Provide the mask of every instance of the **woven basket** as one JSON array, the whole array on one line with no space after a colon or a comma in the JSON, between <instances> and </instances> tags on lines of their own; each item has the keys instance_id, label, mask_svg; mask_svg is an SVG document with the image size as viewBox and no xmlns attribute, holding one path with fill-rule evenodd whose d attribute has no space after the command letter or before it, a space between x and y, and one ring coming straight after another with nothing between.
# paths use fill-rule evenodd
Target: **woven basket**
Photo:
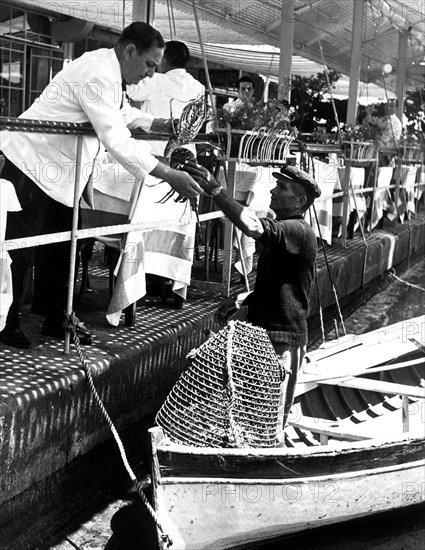
<instances>
[{"instance_id":1,"label":"woven basket","mask_svg":"<svg viewBox=\"0 0 425 550\"><path fill-rule=\"evenodd\" d=\"M222 330L210 338L196 350L192 350L188 356L190 364L173 388L157 415L156 420L173 442L186 445L216 447L274 447L276 443L280 390L283 377L282 370L267 333L264 329L243 322L233 321Z\"/></svg>"}]
</instances>

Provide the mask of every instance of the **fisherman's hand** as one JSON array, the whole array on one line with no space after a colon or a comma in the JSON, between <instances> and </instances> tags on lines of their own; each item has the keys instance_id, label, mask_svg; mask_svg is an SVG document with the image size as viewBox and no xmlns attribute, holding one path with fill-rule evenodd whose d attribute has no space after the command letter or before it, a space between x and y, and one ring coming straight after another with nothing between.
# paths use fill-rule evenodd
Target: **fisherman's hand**
<instances>
[{"instance_id":1,"label":"fisherman's hand","mask_svg":"<svg viewBox=\"0 0 425 550\"><path fill-rule=\"evenodd\" d=\"M215 321L221 325L226 325L232 315L239 309L234 299L228 299L219 306L214 315Z\"/></svg>"},{"instance_id":2,"label":"fisherman's hand","mask_svg":"<svg viewBox=\"0 0 425 550\"><path fill-rule=\"evenodd\" d=\"M184 171L191 175L197 182L200 186L208 195L213 196L222 189L222 187L209 171L202 166L198 164L193 160L186 160L179 169Z\"/></svg>"}]
</instances>

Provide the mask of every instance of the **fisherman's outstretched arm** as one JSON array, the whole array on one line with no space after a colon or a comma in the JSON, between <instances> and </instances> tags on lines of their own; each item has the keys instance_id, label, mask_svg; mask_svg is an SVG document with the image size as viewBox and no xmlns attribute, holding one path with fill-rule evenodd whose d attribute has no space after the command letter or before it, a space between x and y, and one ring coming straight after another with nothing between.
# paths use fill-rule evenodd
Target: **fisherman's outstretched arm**
<instances>
[{"instance_id":1,"label":"fisherman's outstretched arm","mask_svg":"<svg viewBox=\"0 0 425 550\"><path fill-rule=\"evenodd\" d=\"M217 205L235 226L248 236L255 238L259 238L263 234L264 230L260 220L253 211L234 200L213 176L206 169L192 161L186 161L182 169L190 174L197 182L206 193L212 197Z\"/></svg>"}]
</instances>

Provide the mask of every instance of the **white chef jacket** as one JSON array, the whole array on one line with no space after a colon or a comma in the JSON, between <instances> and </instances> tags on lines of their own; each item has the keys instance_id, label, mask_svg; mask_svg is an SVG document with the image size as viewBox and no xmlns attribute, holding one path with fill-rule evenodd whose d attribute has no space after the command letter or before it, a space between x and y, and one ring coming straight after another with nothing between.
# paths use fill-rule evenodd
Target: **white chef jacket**
<instances>
[{"instance_id":1,"label":"white chef jacket","mask_svg":"<svg viewBox=\"0 0 425 550\"><path fill-rule=\"evenodd\" d=\"M402 124L400 120L396 114L394 114L385 117L381 126L382 131L382 135L380 141L383 146L390 147L396 147L400 139L402 132Z\"/></svg>"},{"instance_id":2,"label":"white chef jacket","mask_svg":"<svg viewBox=\"0 0 425 550\"><path fill-rule=\"evenodd\" d=\"M233 114L240 108L246 104L246 103L239 98L235 99L237 100L229 101L223 105L223 109L224 109L230 113Z\"/></svg>"},{"instance_id":3,"label":"white chef jacket","mask_svg":"<svg viewBox=\"0 0 425 550\"><path fill-rule=\"evenodd\" d=\"M142 101L141 111L153 115L158 118L179 118L184 108L190 101L195 99L200 95L205 93L205 87L189 73L183 68L169 70L165 73L156 73L150 78L143 79L136 85L128 86L127 89L128 96L135 101Z\"/></svg>"},{"instance_id":4,"label":"white chef jacket","mask_svg":"<svg viewBox=\"0 0 425 550\"><path fill-rule=\"evenodd\" d=\"M142 179L155 168L159 161L151 154L151 149L147 142L132 138L129 128L140 128L149 132L154 117L130 106L123 97L121 72L118 59L113 49L101 49L84 54L73 61L56 75L32 106L22 114L19 118L80 123L91 123L98 136L83 136L81 167L81 194L91 174L93 180L102 175L95 162L98 152L104 148L120 163L126 167L138 179ZM8 159L29 177L47 194L55 200L67 206L73 206L77 136L69 135L11 132L5 131L0 133L0 148Z\"/></svg>"}]
</instances>

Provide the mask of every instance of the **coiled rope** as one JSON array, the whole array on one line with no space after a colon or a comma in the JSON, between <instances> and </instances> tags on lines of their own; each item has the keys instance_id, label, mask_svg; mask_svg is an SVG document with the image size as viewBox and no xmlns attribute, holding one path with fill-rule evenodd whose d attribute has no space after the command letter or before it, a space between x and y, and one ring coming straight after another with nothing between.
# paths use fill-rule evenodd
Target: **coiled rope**
<instances>
[{"instance_id":1,"label":"coiled rope","mask_svg":"<svg viewBox=\"0 0 425 550\"><path fill-rule=\"evenodd\" d=\"M156 512L148 500L143 490L142 483L137 480L136 476L129 463L126 454L122 441L95 387L90 366L84 358L81 348L79 339L76 328L79 321L74 312L66 316L65 329L72 334L77 353L86 375L88 383L95 399L109 427L118 446L122 461L127 472L135 488L144 504L149 512L157 527L163 542L167 547L171 547L173 543L169 535L165 533L160 523Z\"/></svg>"}]
</instances>

